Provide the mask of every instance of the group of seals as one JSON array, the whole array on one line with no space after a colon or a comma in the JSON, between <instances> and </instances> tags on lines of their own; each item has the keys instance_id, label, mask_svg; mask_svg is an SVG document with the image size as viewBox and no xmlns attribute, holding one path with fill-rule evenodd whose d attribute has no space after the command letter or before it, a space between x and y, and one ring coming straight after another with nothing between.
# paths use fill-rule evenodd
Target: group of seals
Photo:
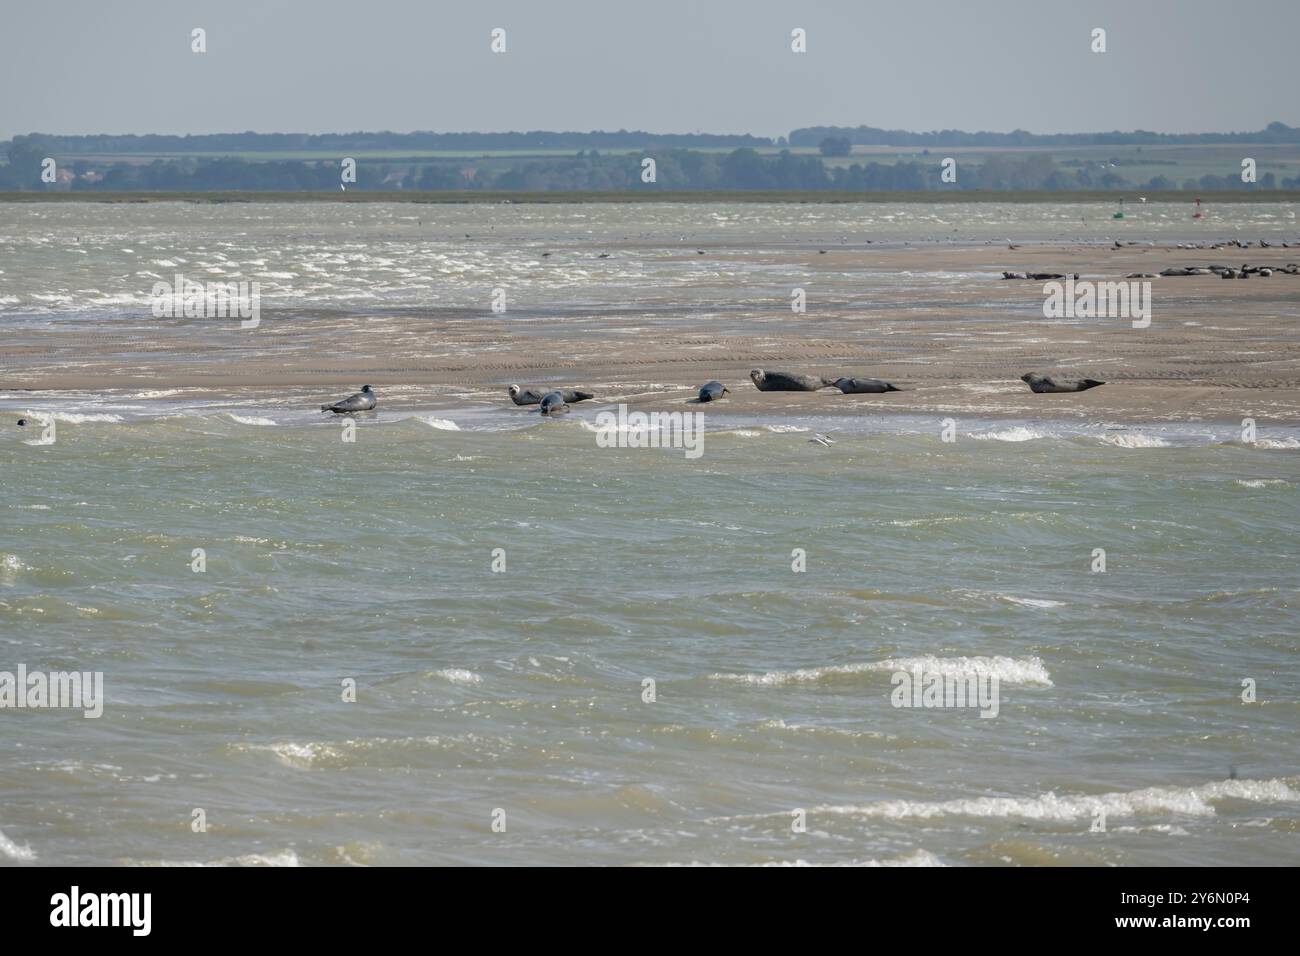
<instances>
[{"instance_id":1,"label":"group of seals","mask_svg":"<svg viewBox=\"0 0 1300 956\"><path fill-rule=\"evenodd\" d=\"M834 386L844 394L874 394L901 391L891 383L878 379L841 376L835 379L797 373L754 369L749 376L759 391L814 391ZM560 388L541 393L536 389L511 384L507 391L516 406L539 405L541 415L549 416L569 412L569 403L576 403L594 398L593 392L571 388ZM1091 379L1061 379L1035 373L1028 373L1020 377L1035 393L1082 392L1106 383ZM347 414L373 410L377 404L377 398L370 385L364 385L361 391L338 401L320 406L322 413ZM715 402L731 391L720 382L713 379L698 389L699 403ZM21 419L18 426L24 426L27 422Z\"/></svg>"},{"instance_id":2,"label":"group of seals","mask_svg":"<svg viewBox=\"0 0 1300 956\"><path fill-rule=\"evenodd\" d=\"M1275 271L1284 274L1295 275L1300 274L1300 266L1295 263L1289 263L1285 266L1274 268L1243 264L1239 270L1234 268L1214 265L1207 267L1213 272L1217 273L1221 279L1245 279L1253 275L1261 277L1270 277Z\"/></svg>"},{"instance_id":3,"label":"group of seals","mask_svg":"<svg viewBox=\"0 0 1300 956\"><path fill-rule=\"evenodd\" d=\"M755 369L750 372L750 378L760 391L814 391L829 387L838 387L843 394L857 394L880 393L901 390L890 383L877 379L840 376L834 379L795 373Z\"/></svg>"},{"instance_id":4,"label":"group of seals","mask_svg":"<svg viewBox=\"0 0 1300 956\"><path fill-rule=\"evenodd\" d=\"M1037 281L1046 281L1067 279L1067 274L1048 273L1034 273L1030 272L1022 273L1018 273L1005 271L1001 274L1004 280L1010 280L1023 279ZM1075 281L1079 281L1080 275L1076 273L1072 275Z\"/></svg>"},{"instance_id":5,"label":"group of seals","mask_svg":"<svg viewBox=\"0 0 1300 956\"><path fill-rule=\"evenodd\" d=\"M540 405L540 413L547 416L569 412L569 403L576 403L594 398L594 394L588 391L570 388L553 389L542 393L533 388L523 388L515 383L507 387L510 398L516 406Z\"/></svg>"},{"instance_id":6,"label":"group of seals","mask_svg":"<svg viewBox=\"0 0 1300 956\"><path fill-rule=\"evenodd\" d=\"M555 389L542 393L532 388L523 388L514 383L507 389L515 406L540 405L541 415L561 414L568 411L568 405L594 398L593 392L570 388ZM321 405L319 410L336 414L352 414L357 412L373 410L377 404L377 398L370 385L364 385L361 391L338 401Z\"/></svg>"},{"instance_id":7,"label":"group of seals","mask_svg":"<svg viewBox=\"0 0 1300 956\"><path fill-rule=\"evenodd\" d=\"M558 392L565 403L575 403L594 398L594 394L588 391L569 388L554 389L541 392L531 387L523 388L515 383L508 387L508 392L513 403L518 406L542 404L546 396L552 392Z\"/></svg>"}]
</instances>

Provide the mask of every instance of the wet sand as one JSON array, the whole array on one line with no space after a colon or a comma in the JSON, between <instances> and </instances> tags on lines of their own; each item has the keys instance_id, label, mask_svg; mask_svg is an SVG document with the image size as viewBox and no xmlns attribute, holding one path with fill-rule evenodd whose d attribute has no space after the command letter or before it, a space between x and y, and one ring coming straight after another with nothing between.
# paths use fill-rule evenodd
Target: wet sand
<instances>
[{"instance_id":1,"label":"wet sand","mask_svg":"<svg viewBox=\"0 0 1300 956\"><path fill-rule=\"evenodd\" d=\"M1127 246L1118 250L1100 244L1008 246L939 244L896 246L701 247L700 265L726 266L743 253L745 263L797 264L843 278L862 275L864 297L850 301L820 301L812 282L805 315L791 313L788 297L759 300L738 290L735 307L693 305L689 285L666 289L654 302L622 303L614 290L602 306L530 313L526 303L513 303L508 313L453 308L367 313L263 307L261 327L245 332L232 320L155 320L145 311L95 322L78 319L7 330L0 390L189 390L227 400L301 395L306 403L362 384L393 389L387 402L442 409L473 402L507 403L507 383L592 386L599 398L650 408L680 408L702 382L716 378L731 386L726 411L752 415L920 413L1152 421L1300 420L1300 275L1225 281L1216 275L1153 278L1151 327L1137 330L1126 319L1044 319L1042 281L1002 280L1002 270L1079 273L1083 279L1112 280L1178 265L1275 266L1300 261L1300 248L1181 249L1172 244ZM832 389L816 393L758 393L747 378L755 366L833 376L844 374L885 378L904 390L893 394L844 396ZM1017 378L1029 370L1105 380L1108 385L1082 394L1034 395ZM942 287L909 280L944 273L971 274ZM636 243L610 246L616 257L636 257Z\"/></svg>"}]
</instances>

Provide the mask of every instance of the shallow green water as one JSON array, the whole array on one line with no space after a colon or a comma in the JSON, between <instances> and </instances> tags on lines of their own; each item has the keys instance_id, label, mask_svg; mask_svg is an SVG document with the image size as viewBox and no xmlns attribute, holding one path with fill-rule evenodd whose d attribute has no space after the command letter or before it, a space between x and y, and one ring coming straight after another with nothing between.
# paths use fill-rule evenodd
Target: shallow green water
<instances>
[{"instance_id":1,"label":"shallow green water","mask_svg":"<svg viewBox=\"0 0 1300 956\"><path fill-rule=\"evenodd\" d=\"M672 450L601 449L577 418L507 431L439 428L417 418L361 424L352 445L334 427L250 425L222 416L61 423L54 445L28 445L9 428L0 444L0 669L103 671L107 703L97 721L70 710L0 710L0 862L603 863L1295 863L1300 854L1296 441L1247 446L1226 441L1134 441L996 429L946 445L925 432L865 427L827 447L757 424L712 426L699 460ZM999 714L891 706L892 674L911 669L999 675ZM206 810L208 832L191 831L193 809ZM206 571L190 570L193 548L206 550ZM1240 700L1245 678L1256 681L1257 703ZM1106 572L1092 572L1094 548L1106 549ZM806 833L792 832L793 810L806 810ZM341 681L356 680L356 702L343 702ZM491 830L494 809L505 810L506 832ZM791 570L795 548L806 553L806 571Z\"/></svg>"}]
</instances>

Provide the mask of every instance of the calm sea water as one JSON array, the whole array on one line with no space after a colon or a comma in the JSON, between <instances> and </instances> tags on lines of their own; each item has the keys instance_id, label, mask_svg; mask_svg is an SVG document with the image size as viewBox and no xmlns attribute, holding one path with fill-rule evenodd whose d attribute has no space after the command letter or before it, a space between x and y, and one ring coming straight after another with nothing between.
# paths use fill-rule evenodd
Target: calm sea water
<instances>
[{"instance_id":1,"label":"calm sea water","mask_svg":"<svg viewBox=\"0 0 1300 956\"><path fill-rule=\"evenodd\" d=\"M597 448L590 406L554 423L519 414L402 411L360 421L353 444L300 408L263 403L251 411L77 395L41 396L59 416L54 444L11 423L32 397L0 392L7 424L0 432L0 671L103 671L107 703L98 720L67 710L0 710L0 864L136 863L369 864L481 863L1294 864L1300 857L1300 652L1297 635L1300 430L1273 427L1252 446L1223 426L964 422L956 442L944 443L931 423L907 419L747 421L706 410L705 451ZM84 277L62 279L73 302L32 307L33 259L3 262L10 322L83 319L131 307L79 300L84 285L111 296L121 268L107 252L90 252ZM893 675L913 671L998 676L999 710L893 707ZM7 226L34 215L54 232L116 227L124 249L154 241L132 217L197 214L183 208L38 207L4 211ZM273 209L274 226L327 253L340 216L379 216L371 207ZM536 209L534 229L564 233L577 209ZM620 211L594 206L589 230L611 229ZM829 447L807 441L825 427L838 429ZM690 207L702 222L719 210Z\"/></svg>"}]
</instances>

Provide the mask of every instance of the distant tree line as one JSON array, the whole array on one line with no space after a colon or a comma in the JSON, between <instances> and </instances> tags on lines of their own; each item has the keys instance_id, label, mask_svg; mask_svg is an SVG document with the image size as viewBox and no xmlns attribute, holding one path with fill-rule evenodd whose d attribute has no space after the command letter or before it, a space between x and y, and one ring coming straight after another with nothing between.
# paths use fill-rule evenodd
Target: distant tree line
<instances>
[{"instance_id":1,"label":"distant tree line","mask_svg":"<svg viewBox=\"0 0 1300 956\"><path fill-rule=\"evenodd\" d=\"M1300 128L1273 121L1261 132L1167 134L1145 131L1054 134L1035 134L1020 130L1005 133L950 130L919 132L888 130L865 126L851 127L822 126L796 129L788 136L788 144L797 147L817 147L829 138L846 138L853 145L915 147L1026 147L1030 146L1061 147L1124 145L1200 145L1241 143L1284 144L1300 144Z\"/></svg>"},{"instance_id":2,"label":"distant tree line","mask_svg":"<svg viewBox=\"0 0 1300 956\"><path fill-rule=\"evenodd\" d=\"M862 126L854 127L822 126L796 129L787 137L771 138L740 134L693 133L663 134L634 130L603 131L451 132L363 132L318 134L253 132L189 135L60 135L33 133L14 137L13 144L29 143L51 155L93 154L226 153L305 151L345 154L367 151L443 151L562 150L770 148L784 146L823 148L829 139L831 149L842 149L842 140L853 145L932 148L947 147L1055 147L1149 145L1200 145L1241 143L1300 144L1300 128L1273 121L1262 131L1249 132L1164 134L1140 130L1085 133L1036 134L1018 129L1009 133L950 130L915 132Z\"/></svg>"},{"instance_id":3,"label":"distant tree line","mask_svg":"<svg viewBox=\"0 0 1300 956\"><path fill-rule=\"evenodd\" d=\"M175 135L85 135L65 136L35 133L14 137L14 143L27 143L56 154L169 153L276 152L293 151L348 152L408 150L414 152L441 151L491 151L537 149L696 148L770 147L777 144L770 138L741 134L658 134L639 131L612 131L568 132L541 131L496 133L370 132L316 134L247 132L227 134Z\"/></svg>"},{"instance_id":4,"label":"distant tree line","mask_svg":"<svg viewBox=\"0 0 1300 956\"><path fill-rule=\"evenodd\" d=\"M1045 153L993 155L982 162L961 162L956 183L942 183L938 156L928 161L828 163L821 156L789 152L765 153L746 147L723 153L670 149L609 153L588 149L571 156L452 160L360 160L356 166L356 180L346 188L365 190L621 191L645 190L700 191L755 190L801 191L982 190L1157 190L1300 189L1300 177L1278 181L1272 172L1263 173L1255 185L1242 184L1239 174L1175 181L1162 174L1142 181L1128 179L1107 161L1063 168ZM8 149L8 163L0 167L0 190L112 191L338 191L343 181L340 159L260 161L225 157L181 157L132 162L80 158L59 162L54 183L41 180L47 145L16 140ZM654 182L643 182L643 158L655 159Z\"/></svg>"}]
</instances>

